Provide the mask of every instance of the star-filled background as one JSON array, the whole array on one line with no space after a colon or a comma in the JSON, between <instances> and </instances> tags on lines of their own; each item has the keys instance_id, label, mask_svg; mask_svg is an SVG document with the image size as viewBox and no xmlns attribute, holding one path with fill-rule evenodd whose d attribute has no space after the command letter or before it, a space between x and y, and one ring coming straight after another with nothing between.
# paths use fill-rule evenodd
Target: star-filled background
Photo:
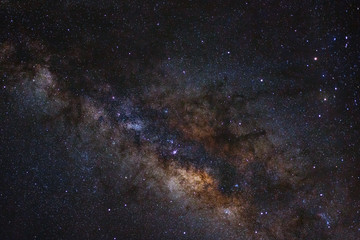
<instances>
[{"instance_id":1,"label":"star-filled background","mask_svg":"<svg viewBox=\"0 0 360 240\"><path fill-rule=\"evenodd\" d=\"M298 239L360 239L360 81L359 76L360 54L360 1L267 1L117 1L113 0L13 1L3 0L0 7L0 239Z\"/></svg>"}]
</instances>

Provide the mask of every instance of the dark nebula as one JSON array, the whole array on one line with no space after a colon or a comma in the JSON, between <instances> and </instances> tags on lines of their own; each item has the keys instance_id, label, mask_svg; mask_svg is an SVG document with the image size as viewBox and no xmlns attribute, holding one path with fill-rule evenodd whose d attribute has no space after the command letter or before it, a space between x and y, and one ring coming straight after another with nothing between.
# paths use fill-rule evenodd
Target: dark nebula
<instances>
[{"instance_id":1,"label":"dark nebula","mask_svg":"<svg viewBox=\"0 0 360 240\"><path fill-rule=\"evenodd\" d=\"M360 74L360 1L259 1L127 1L103 0L15 1L5 0L0 2L0 163L0 239L245 239L343 239L360 240Z\"/></svg>"}]
</instances>

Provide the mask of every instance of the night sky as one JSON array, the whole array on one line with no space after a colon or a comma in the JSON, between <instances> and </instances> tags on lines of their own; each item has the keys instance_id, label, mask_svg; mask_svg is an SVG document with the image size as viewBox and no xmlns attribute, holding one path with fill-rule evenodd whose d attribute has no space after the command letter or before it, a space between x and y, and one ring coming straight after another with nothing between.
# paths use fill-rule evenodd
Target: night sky
<instances>
[{"instance_id":1,"label":"night sky","mask_svg":"<svg viewBox=\"0 0 360 240\"><path fill-rule=\"evenodd\" d=\"M322 1L261 0L253 1L185 1L96 0L20 1L2 0L0 7L0 239L137 239L141 240L176 239L216 240L255 239L331 239L360 240L360 2L354 0Z\"/></svg>"}]
</instances>

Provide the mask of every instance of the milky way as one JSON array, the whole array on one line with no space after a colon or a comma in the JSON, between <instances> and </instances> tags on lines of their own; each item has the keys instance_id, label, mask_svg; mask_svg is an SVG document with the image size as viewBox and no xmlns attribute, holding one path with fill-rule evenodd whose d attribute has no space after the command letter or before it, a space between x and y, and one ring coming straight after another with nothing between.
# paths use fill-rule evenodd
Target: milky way
<instances>
[{"instance_id":1,"label":"milky way","mask_svg":"<svg viewBox=\"0 0 360 240\"><path fill-rule=\"evenodd\" d=\"M1 146L0 233L3 239L360 239L359 102L359 49L360 6L358 2L330 3L319 1L275 1L194 2L104 1L59 1L16 3L5 1L0 6L1 21L6 25L1 31L0 60L1 86Z\"/></svg>"}]
</instances>

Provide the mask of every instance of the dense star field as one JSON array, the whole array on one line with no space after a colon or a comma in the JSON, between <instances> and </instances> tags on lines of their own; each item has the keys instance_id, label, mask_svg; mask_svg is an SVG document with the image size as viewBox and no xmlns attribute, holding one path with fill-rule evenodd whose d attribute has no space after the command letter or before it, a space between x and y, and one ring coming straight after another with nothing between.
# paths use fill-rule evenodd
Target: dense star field
<instances>
[{"instance_id":1,"label":"dense star field","mask_svg":"<svg viewBox=\"0 0 360 240\"><path fill-rule=\"evenodd\" d=\"M0 239L202 239L206 240L233 239L360 239L360 22L360 1L268 1L142 1L138 0L10 1L0 2Z\"/></svg>"}]
</instances>

